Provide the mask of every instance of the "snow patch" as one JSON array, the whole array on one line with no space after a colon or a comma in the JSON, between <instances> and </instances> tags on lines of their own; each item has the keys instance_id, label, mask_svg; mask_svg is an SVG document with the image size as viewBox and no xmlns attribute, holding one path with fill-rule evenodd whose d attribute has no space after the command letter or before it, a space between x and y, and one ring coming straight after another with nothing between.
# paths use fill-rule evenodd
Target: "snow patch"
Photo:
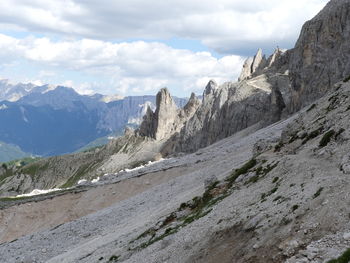
<instances>
[{"instance_id":1,"label":"snow patch","mask_svg":"<svg viewBox=\"0 0 350 263\"><path fill-rule=\"evenodd\" d=\"M52 192L60 191L64 189L57 188L53 188L53 189L42 190L38 189L34 189L32 192L25 194L18 195L13 198L21 197L25 197L34 196L38 195L45 194Z\"/></svg>"},{"instance_id":2,"label":"snow patch","mask_svg":"<svg viewBox=\"0 0 350 263\"><path fill-rule=\"evenodd\" d=\"M79 180L77 184L79 185L84 184L86 184L88 181L85 179L81 179L83 180Z\"/></svg>"},{"instance_id":3,"label":"snow patch","mask_svg":"<svg viewBox=\"0 0 350 263\"><path fill-rule=\"evenodd\" d=\"M96 177L98 178L92 180L91 183L97 183L100 179L100 177Z\"/></svg>"},{"instance_id":4,"label":"snow patch","mask_svg":"<svg viewBox=\"0 0 350 263\"><path fill-rule=\"evenodd\" d=\"M162 158L157 161L149 161L147 164L143 165L130 169L125 169L120 171L120 172L124 172L122 171L129 173L127 172L132 172L143 168L146 167L148 167L160 162L167 160L169 160L172 158L166 159Z\"/></svg>"}]
</instances>

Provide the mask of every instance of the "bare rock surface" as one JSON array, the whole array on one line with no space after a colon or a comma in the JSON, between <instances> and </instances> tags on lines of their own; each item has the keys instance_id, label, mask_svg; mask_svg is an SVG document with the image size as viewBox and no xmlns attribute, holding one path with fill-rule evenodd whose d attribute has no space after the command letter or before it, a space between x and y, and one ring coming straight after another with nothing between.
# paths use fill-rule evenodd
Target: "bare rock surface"
<instances>
[{"instance_id":1,"label":"bare rock surface","mask_svg":"<svg viewBox=\"0 0 350 263\"><path fill-rule=\"evenodd\" d=\"M328 2L327 6L314 18L304 24L299 38L294 48L290 52L290 74L292 82L293 94L293 98L291 108L295 111L321 97L337 82L349 77L350 73L350 47L348 44L350 40L350 22L349 18L350 6L350 1L346 0L333 0Z\"/></svg>"}]
</instances>

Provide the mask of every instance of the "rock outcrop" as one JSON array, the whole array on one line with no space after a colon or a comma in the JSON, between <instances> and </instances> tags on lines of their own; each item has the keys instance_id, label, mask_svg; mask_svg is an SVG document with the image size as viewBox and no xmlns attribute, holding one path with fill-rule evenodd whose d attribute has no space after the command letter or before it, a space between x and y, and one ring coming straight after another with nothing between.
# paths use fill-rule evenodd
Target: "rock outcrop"
<instances>
[{"instance_id":1,"label":"rock outcrop","mask_svg":"<svg viewBox=\"0 0 350 263\"><path fill-rule=\"evenodd\" d=\"M242 81L250 78L255 74L259 74L265 67L267 65L267 61L265 57L262 52L262 49L258 49L257 53L253 58L251 57L248 58L244 63L242 71L240 76L238 79L238 81Z\"/></svg>"},{"instance_id":2,"label":"rock outcrop","mask_svg":"<svg viewBox=\"0 0 350 263\"><path fill-rule=\"evenodd\" d=\"M299 38L294 49L290 51L291 55L290 60L290 76L292 83L292 102L290 106L292 111L296 111L302 107L311 103L322 96L331 89L333 84L346 78L350 75L350 21L349 17L350 9L350 0L332 0L327 5L316 17L304 24Z\"/></svg>"},{"instance_id":3,"label":"rock outcrop","mask_svg":"<svg viewBox=\"0 0 350 263\"><path fill-rule=\"evenodd\" d=\"M196 111L200 104L200 103L193 92L190 99L183 109L179 109L176 105L167 88L163 88L158 92L157 97L156 104L156 108L155 112L148 108L142 123L138 132L139 135L144 136L150 137L154 139L159 140L167 139L175 133L180 131L184 124Z\"/></svg>"}]
</instances>

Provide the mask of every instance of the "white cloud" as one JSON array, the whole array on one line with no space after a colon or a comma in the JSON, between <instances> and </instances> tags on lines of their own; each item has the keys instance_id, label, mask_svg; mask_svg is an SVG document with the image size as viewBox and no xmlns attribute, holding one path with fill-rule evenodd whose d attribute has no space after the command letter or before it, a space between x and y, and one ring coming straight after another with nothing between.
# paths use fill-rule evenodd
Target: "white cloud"
<instances>
[{"instance_id":1,"label":"white cloud","mask_svg":"<svg viewBox=\"0 0 350 263\"><path fill-rule=\"evenodd\" d=\"M19 39L0 34L0 45L1 49L0 56L1 61L12 60L25 60L36 65L40 69L37 76L49 80L57 75L54 71L63 69L95 76L109 81L111 87L103 87L103 91L108 93L119 92L124 94L129 92L138 93L153 93L162 87L167 86L187 91L189 87L193 89L202 90L205 86L198 80L212 78L219 82L237 79L243 63L243 58L239 56L226 56L220 59L215 58L209 52L194 52L182 49L175 49L161 43L139 41L128 43L113 43L104 41L87 39L66 41L52 41L46 37L40 38L31 37ZM88 84L84 81L79 83L69 78L69 81L61 80L63 85L72 86L82 93L88 93L94 90L102 89L102 84L94 83ZM201 83L201 87L195 84Z\"/></svg>"},{"instance_id":2,"label":"white cloud","mask_svg":"<svg viewBox=\"0 0 350 263\"><path fill-rule=\"evenodd\" d=\"M68 36L106 40L135 39L145 38L152 39L161 39L173 37L195 39L220 52L251 52L252 48L280 45L288 47L294 43L300 30L302 23L314 16L329 0L236 0L169 0L165 1L153 0L146 1L142 0L115 1L105 0L12 0L0 2L0 28L16 28L31 32L52 33Z\"/></svg>"}]
</instances>

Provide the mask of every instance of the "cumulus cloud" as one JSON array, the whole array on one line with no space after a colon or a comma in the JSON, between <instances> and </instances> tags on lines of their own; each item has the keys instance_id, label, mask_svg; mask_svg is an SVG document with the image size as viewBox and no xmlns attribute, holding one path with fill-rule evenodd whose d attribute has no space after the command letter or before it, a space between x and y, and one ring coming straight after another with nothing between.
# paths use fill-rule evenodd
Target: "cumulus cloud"
<instances>
[{"instance_id":1,"label":"cumulus cloud","mask_svg":"<svg viewBox=\"0 0 350 263\"><path fill-rule=\"evenodd\" d=\"M31 1L23 0L0 1L0 28L15 28L32 32L53 33L68 36L105 40L138 39L142 38L153 39L161 39L174 37L195 39L218 52L241 54L250 53L258 47L270 47L278 44L284 47L291 47L296 39L302 24L313 16L326 4L328 0L225 0L169 0L165 1L153 0L146 1L142 0L115 1L105 0L35 0Z\"/></svg>"},{"instance_id":2,"label":"cumulus cloud","mask_svg":"<svg viewBox=\"0 0 350 263\"><path fill-rule=\"evenodd\" d=\"M109 87L103 87L104 91L110 93L129 93L153 93L160 88L166 86L184 91L190 89L199 91L203 89L206 81L212 78L219 82L227 81L236 79L243 63L243 58L239 56L225 56L219 59L214 57L208 52L195 52L188 50L172 48L162 43L138 41L127 43L112 43L107 41L86 39L76 40L65 40L53 41L46 37L38 38L32 37L22 38L15 38L0 34L0 58L3 62L8 61L25 60L36 65L39 70L38 77L45 77L49 79L56 76L55 70L64 69L73 72L83 72L87 74L97 76L108 81ZM80 91L85 93L99 89L99 83L79 83L67 78L62 84L75 87Z\"/></svg>"}]
</instances>

